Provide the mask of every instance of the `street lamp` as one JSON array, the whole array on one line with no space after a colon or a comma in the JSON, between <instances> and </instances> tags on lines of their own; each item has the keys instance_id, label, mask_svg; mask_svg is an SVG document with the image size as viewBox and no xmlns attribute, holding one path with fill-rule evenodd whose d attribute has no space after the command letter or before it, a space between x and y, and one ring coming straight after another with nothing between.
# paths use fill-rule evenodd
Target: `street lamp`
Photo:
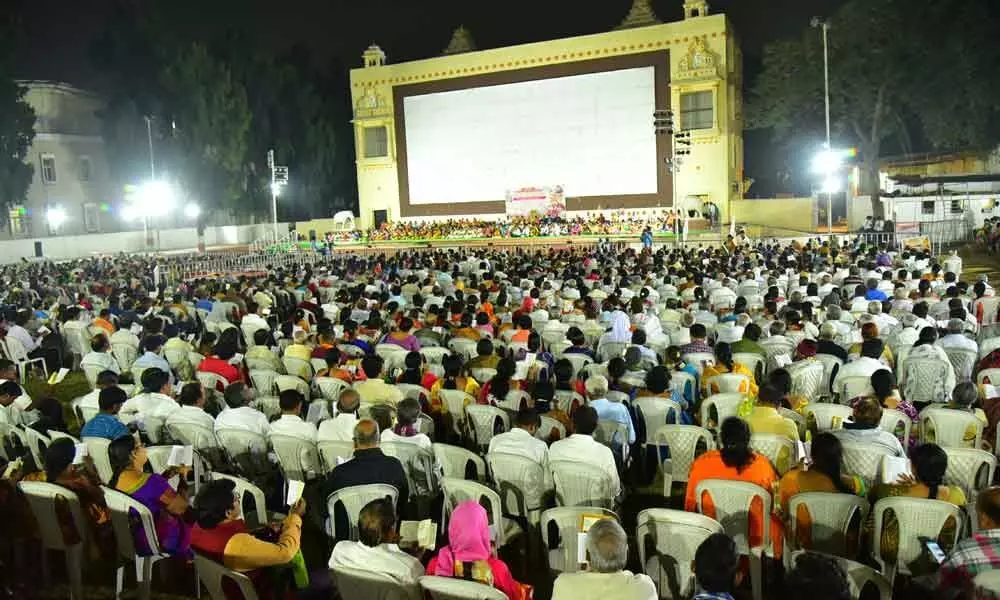
<instances>
[{"instance_id":1,"label":"street lamp","mask_svg":"<svg viewBox=\"0 0 1000 600\"><path fill-rule=\"evenodd\" d=\"M828 38L829 22L818 17L813 17L811 21L812 27L821 28L822 33L823 45L824 79L825 103L826 148L829 152L832 149L831 136L830 99ZM828 193L827 200L827 217L828 233L832 235L832 198Z\"/></svg>"},{"instance_id":2,"label":"street lamp","mask_svg":"<svg viewBox=\"0 0 1000 600\"><path fill-rule=\"evenodd\" d=\"M200 215L201 210L199 205L192 203L188 203L184 208L184 213L186 217L193 220L197 219Z\"/></svg>"},{"instance_id":3,"label":"street lamp","mask_svg":"<svg viewBox=\"0 0 1000 600\"><path fill-rule=\"evenodd\" d=\"M67 213L63 207L59 206L52 206L47 209L46 217L51 230L55 233L59 228L68 218Z\"/></svg>"}]
</instances>

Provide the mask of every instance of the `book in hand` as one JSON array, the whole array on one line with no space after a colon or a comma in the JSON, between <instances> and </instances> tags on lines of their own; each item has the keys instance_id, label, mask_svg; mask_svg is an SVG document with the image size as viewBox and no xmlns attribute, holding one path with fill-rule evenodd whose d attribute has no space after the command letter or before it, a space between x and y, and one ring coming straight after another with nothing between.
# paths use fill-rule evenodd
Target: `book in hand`
<instances>
[{"instance_id":1,"label":"book in hand","mask_svg":"<svg viewBox=\"0 0 1000 600\"><path fill-rule=\"evenodd\" d=\"M306 421L311 423L318 424L323 420L330 417L326 402L321 400L316 400L311 403L310 404L307 412Z\"/></svg>"},{"instance_id":2,"label":"book in hand","mask_svg":"<svg viewBox=\"0 0 1000 600\"><path fill-rule=\"evenodd\" d=\"M402 521L399 528L400 540L400 546L413 546L424 549L433 550L436 544L437 530L437 524L428 518L422 521Z\"/></svg>"},{"instance_id":3,"label":"book in hand","mask_svg":"<svg viewBox=\"0 0 1000 600\"><path fill-rule=\"evenodd\" d=\"M173 445L167 463L168 466L193 466L193 446Z\"/></svg>"},{"instance_id":4,"label":"book in hand","mask_svg":"<svg viewBox=\"0 0 1000 600\"><path fill-rule=\"evenodd\" d=\"M288 486L286 498L286 504L290 507L295 505L302 496L306 484L302 481L294 480L288 480Z\"/></svg>"},{"instance_id":5,"label":"book in hand","mask_svg":"<svg viewBox=\"0 0 1000 600\"><path fill-rule=\"evenodd\" d=\"M61 383L65 378L69 372L69 369L65 368L60 368L59 370L51 375L48 381L48 385L55 385Z\"/></svg>"},{"instance_id":6,"label":"book in hand","mask_svg":"<svg viewBox=\"0 0 1000 600\"><path fill-rule=\"evenodd\" d=\"M75 452L73 462L73 464L78 465L83 463L86 456L88 456L88 449L86 443L79 443L75 445Z\"/></svg>"},{"instance_id":7,"label":"book in hand","mask_svg":"<svg viewBox=\"0 0 1000 600\"><path fill-rule=\"evenodd\" d=\"M910 462L908 458L904 457L883 456L881 466L881 482L889 484L895 483L898 480L900 475L912 475Z\"/></svg>"},{"instance_id":8,"label":"book in hand","mask_svg":"<svg viewBox=\"0 0 1000 600\"><path fill-rule=\"evenodd\" d=\"M43 336L51 332L51 329L44 325L42 325L36 330L37 335L42 336Z\"/></svg>"}]
</instances>

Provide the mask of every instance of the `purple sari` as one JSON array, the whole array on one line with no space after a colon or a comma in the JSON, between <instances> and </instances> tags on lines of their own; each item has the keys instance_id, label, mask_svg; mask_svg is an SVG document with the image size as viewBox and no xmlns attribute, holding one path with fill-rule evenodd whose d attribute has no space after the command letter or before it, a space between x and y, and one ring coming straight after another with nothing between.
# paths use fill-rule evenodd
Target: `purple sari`
<instances>
[{"instance_id":1,"label":"purple sari","mask_svg":"<svg viewBox=\"0 0 1000 600\"><path fill-rule=\"evenodd\" d=\"M163 496L177 493L165 478L157 474L144 474L137 485L130 488L118 487L119 491L126 493L149 509L156 526L156 532L161 551L171 555L190 555L190 524L186 523L182 517L171 513L167 510L163 500ZM133 531L137 553L146 556L153 554L147 543L141 523L137 520L133 524Z\"/></svg>"}]
</instances>

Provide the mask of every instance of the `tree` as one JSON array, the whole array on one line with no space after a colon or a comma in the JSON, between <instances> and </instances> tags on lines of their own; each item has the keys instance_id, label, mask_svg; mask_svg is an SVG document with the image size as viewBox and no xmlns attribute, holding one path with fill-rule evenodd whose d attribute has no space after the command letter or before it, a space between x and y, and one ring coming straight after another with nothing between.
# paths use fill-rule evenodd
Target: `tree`
<instances>
[{"instance_id":1,"label":"tree","mask_svg":"<svg viewBox=\"0 0 1000 600\"><path fill-rule=\"evenodd\" d=\"M162 81L165 94L165 110L173 131L168 159L173 167L172 172L184 182L186 190L198 198L203 208L222 208L234 213L240 208L240 199L243 193L248 139L252 116L243 84L234 79L229 68L210 54L204 45L192 44L181 49L164 70Z\"/></svg>"},{"instance_id":2,"label":"tree","mask_svg":"<svg viewBox=\"0 0 1000 600\"><path fill-rule=\"evenodd\" d=\"M30 147L35 135L34 128L36 117L33 109L24 99L27 90L12 79L0 74L0 207L6 215L10 206L22 202L26 195L33 176L33 167L25 162ZM8 219L1 219L0 223L6 223Z\"/></svg>"},{"instance_id":3,"label":"tree","mask_svg":"<svg viewBox=\"0 0 1000 600\"><path fill-rule=\"evenodd\" d=\"M938 148L983 147L996 142L998 106L995 100L997 84L989 73L998 55L994 44L985 42L995 30L984 2L965 0L852 0L844 4L830 20L830 74L831 114L834 136L859 148L862 161L861 190L872 197L874 212L881 212L879 193L879 157L885 142L895 136L908 140L920 133ZM777 140L787 140L793 133L823 139L823 53L820 32L809 27L798 38L773 42L764 48L763 69L751 89L746 118L750 128L772 128Z\"/></svg>"}]
</instances>

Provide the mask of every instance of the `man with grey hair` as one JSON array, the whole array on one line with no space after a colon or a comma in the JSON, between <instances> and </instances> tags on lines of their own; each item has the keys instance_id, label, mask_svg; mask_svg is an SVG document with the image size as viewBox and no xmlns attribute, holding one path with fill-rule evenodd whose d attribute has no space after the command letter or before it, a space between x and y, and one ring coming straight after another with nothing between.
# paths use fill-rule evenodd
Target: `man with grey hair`
<instances>
[{"instance_id":1,"label":"man with grey hair","mask_svg":"<svg viewBox=\"0 0 1000 600\"><path fill-rule=\"evenodd\" d=\"M655 600L658 594L652 580L646 574L634 574L624 569L629 555L626 533L616 520L608 518L598 521L591 526L586 537L587 552L589 557L588 570L561 574L555 581L552 596L552 600Z\"/></svg>"},{"instance_id":2,"label":"man with grey hair","mask_svg":"<svg viewBox=\"0 0 1000 600\"><path fill-rule=\"evenodd\" d=\"M386 456L379 447L380 434L378 426L374 420L362 419L356 425L353 433L354 453L352 458L338 465L326 476L323 497L346 487L371 484L387 484L395 487L399 491L397 507L406 506L408 497L408 486L405 471L399 460L394 457Z\"/></svg>"},{"instance_id":3,"label":"man with grey hair","mask_svg":"<svg viewBox=\"0 0 1000 600\"><path fill-rule=\"evenodd\" d=\"M947 334L938 340L938 345L945 350L954 349L961 349L970 350L978 356L978 343L964 335L965 323L962 319L953 318L948 320L946 328Z\"/></svg>"},{"instance_id":4,"label":"man with grey hair","mask_svg":"<svg viewBox=\"0 0 1000 600\"><path fill-rule=\"evenodd\" d=\"M585 386L588 398L588 403L597 413L599 421L611 421L623 424L627 427L629 445L635 443L636 437L634 426L627 408L619 401L608 400L609 385L608 381L603 375L594 375L587 379ZM622 440L614 440L620 443Z\"/></svg>"},{"instance_id":5,"label":"man with grey hair","mask_svg":"<svg viewBox=\"0 0 1000 600\"><path fill-rule=\"evenodd\" d=\"M878 328L881 337L888 332L899 326L899 320L888 314L884 313L882 302L878 301L871 301L868 306L868 313Z\"/></svg>"}]
</instances>

